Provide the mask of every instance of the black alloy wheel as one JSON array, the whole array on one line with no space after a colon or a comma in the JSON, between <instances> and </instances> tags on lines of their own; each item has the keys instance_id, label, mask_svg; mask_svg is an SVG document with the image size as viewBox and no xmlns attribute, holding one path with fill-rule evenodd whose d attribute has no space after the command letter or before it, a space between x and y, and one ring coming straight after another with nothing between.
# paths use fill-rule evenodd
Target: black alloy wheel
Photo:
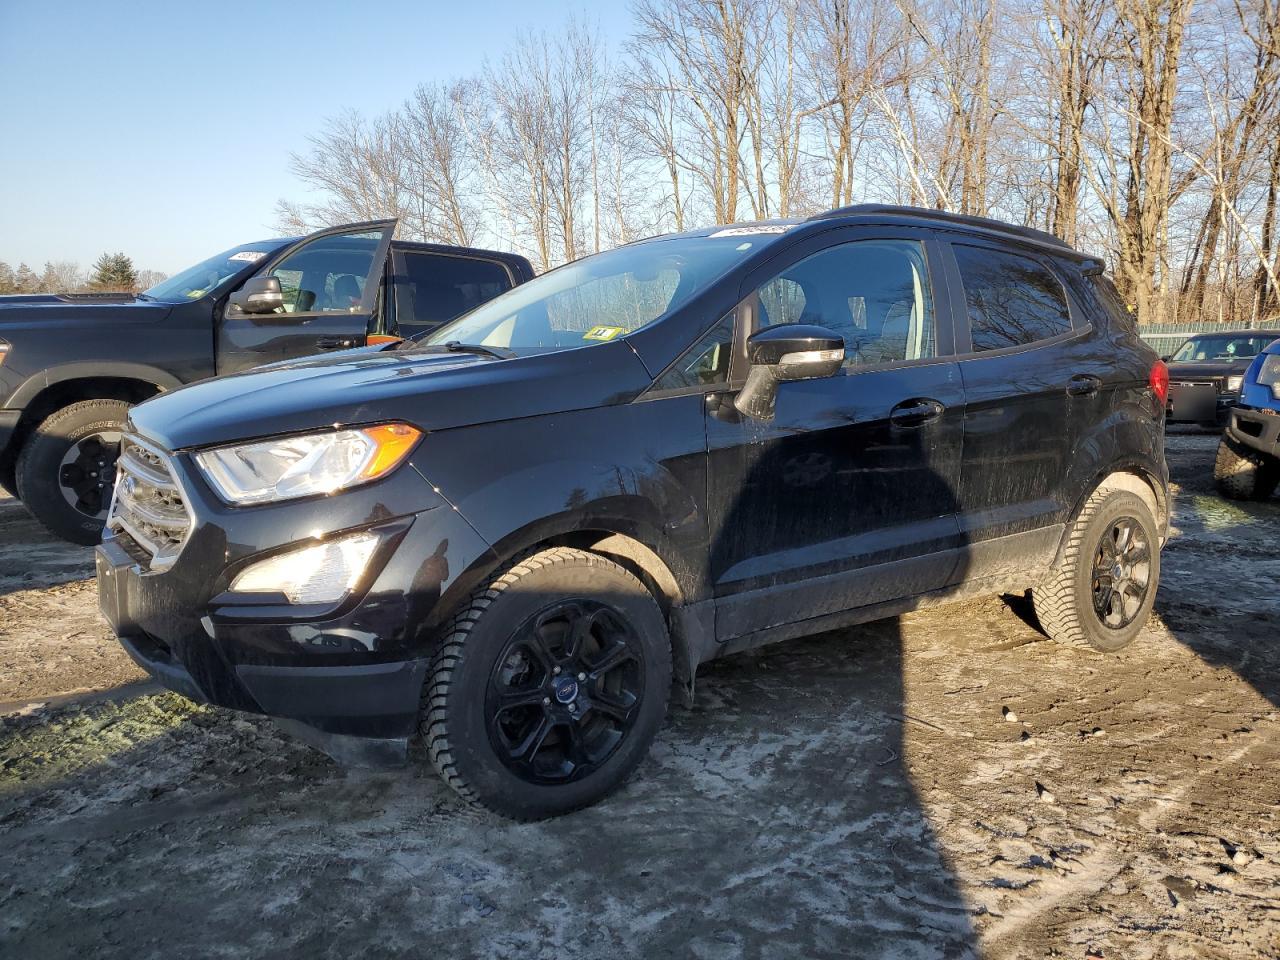
<instances>
[{"instance_id":1,"label":"black alloy wheel","mask_svg":"<svg viewBox=\"0 0 1280 960\"><path fill-rule=\"evenodd\" d=\"M1141 525L1135 518L1121 517L1113 522L1104 532L1095 551L1091 576L1094 609L1101 623L1109 629L1123 629L1133 622L1145 605L1151 577L1151 546Z\"/></svg>"},{"instance_id":2,"label":"black alloy wheel","mask_svg":"<svg viewBox=\"0 0 1280 960\"><path fill-rule=\"evenodd\" d=\"M443 628L424 684L420 730L432 765L458 794L504 816L526 821L561 815L596 802L620 786L643 760L665 715L672 682L672 647L663 612L651 590L631 571L604 555L557 545L518 556L473 591Z\"/></svg>"},{"instance_id":3,"label":"black alloy wheel","mask_svg":"<svg viewBox=\"0 0 1280 960\"><path fill-rule=\"evenodd\" d=\"M1112 653L1125 647L1141 633L1154 604L1160 576L1160 527L1154 512L1155 493L1145 497L1129 478L1121 477L1096 489L1088 498L1069 527L1055 565L1032 590L1033 605L1042 629L1054 642Z\"/></svg>"},{"instance_id":4,"label":"black alloy wheel","mask_svg":"<svg viewBox=\"0 0 1280 960\"><path fill-rule=\"evenodd\" d=\"M644 652L632 627L608 606L589 599L568 599L557 602L527 621L510 639L494 665L486 699L486 714L491 745L504 764L523 780L536 784L556 784L576 780L598 769L615 753L634 725L644 693Z\"/></svg>"}]
</instances>

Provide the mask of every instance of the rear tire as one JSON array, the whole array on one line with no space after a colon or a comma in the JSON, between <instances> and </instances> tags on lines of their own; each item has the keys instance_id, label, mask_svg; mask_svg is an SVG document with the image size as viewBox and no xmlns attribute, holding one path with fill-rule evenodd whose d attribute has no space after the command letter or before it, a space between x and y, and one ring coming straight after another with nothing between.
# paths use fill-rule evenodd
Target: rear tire
<instances>
[{"instance_id":1,"label":"rear tire","mask_svg":"<svg viewBox=\"0 0 1280 960\"><path fill-rule=\"evenodd\" d=\"M504 816L525 821L553 817L593 804L619 786L643 759L665 715L672 677L671 648L663 614L647 588L626 569L599 555L568 548L552 548L520 558L471 595L445 628L424 687L420 728L434 768L459 795Z\"/></svg>"},{"instance_id":2,"label":"rear tire","mask_svg":"<svg viewBox=\"0 0 1280 960\"><path fill-rule=\"evenodd\" d=\"M1253 451L1224 434L1220 441L1215 462L1214 477L1219 492L1226 498L1237 500L1265 500L1272 494L1280 480L1280 462Z\"/></svg>"},{"instance_id":3,"label":"rear tire","mask_svg":"<svg viewBox=\"0 0 1280 960\"><path fill-rule=\"evenodd\" d=\"M1073 523L1057 567L1032 592L1034 608L1042 628L1056 642L1108 652L1116 651L1128 645L1147 623L1155 598L1160 572L1159 533L1149 504L1130 491L1103 488L1095 492L1085 503Z\"/></svg>"},{"instance_id":4,"label":"rear tire","mask_svg":"<svg viewBox=\"0 0 1280 960\"><path fill-rule=\"evenodd\" d=\"M18 497L41 524L57 537L79 544L92 545L100 540L113 488L120 435L127 421L129 404L116 400L89 400L72 404L52 414L41 422L22 449L16 465L16 484Z\"/></svg>"}]
</instances>

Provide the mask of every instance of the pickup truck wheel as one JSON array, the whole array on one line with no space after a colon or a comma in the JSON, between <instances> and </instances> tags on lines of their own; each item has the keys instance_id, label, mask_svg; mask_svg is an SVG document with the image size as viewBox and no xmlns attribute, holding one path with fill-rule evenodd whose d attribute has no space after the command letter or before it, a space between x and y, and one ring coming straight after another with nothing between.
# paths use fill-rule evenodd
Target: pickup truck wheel
<instances>
[{"instance_id":1,"label":"pickup truck wheel","mask_svg":"<svg viewBox=\"0 0 1280 960\"><path fill-rule=\"evenodd\" d=\"M1042 628L1056 642L1110 652L1126 647L1147 623L1155 598L1160 572L1159 534L1151 509L1143 499L1130 491L1102 488L1088 499L1073 523L1057 567L1032 591L1034 607Z\"/></svg>"},{"instance_id":2,"label":"pickup truck wheel","mask_svg":"<svg viewBox=\"0 0 1280 960\"><path fill-rule=\"evenodd\" d=\"M1280 482L1280 463L1251 450L1224 434L1220 441L1215 461L1214 478L1219 491L1226 498L1237 500L1266 500Z\"/></svg>"},{"instance_id":3,"label":"pickup truck wheel","mask_svg":"<svg viewBox=\"0 0 1280 960\"><path fill-rule=\"evenodd\" d=\"M624 568L599 555L569 548L553 548L522 557L472 594L445 629L424 687L420 728L433 765L447 783L463 797L510 818L526 821L561 815L595 802L619 786L643 759L665 714L672 676L670 642L661 610L646 587Z\"/></svg>"},{"instance_id":4,"label":"pickup truck wheel","mask_svg":"<svg viewBox=\"0 0 1280 960\"><path fill-rule=\"evenodd\" d=\"M22 449L15 469L19 497L35 517L53 534L71 542L90 545L99 541L113 492L120 438L127 419L129 404L114 400L91 400L75 403L52 414L41 423Z\"/></svg>"}]
</instances>

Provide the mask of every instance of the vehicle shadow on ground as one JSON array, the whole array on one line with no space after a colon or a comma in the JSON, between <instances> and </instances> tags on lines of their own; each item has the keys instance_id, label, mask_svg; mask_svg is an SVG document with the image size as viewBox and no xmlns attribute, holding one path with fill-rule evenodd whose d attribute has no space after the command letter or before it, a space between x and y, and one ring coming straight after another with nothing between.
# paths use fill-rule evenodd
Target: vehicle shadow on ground
<instances>
[{"instance_id":1,"label":"vehicle shadow on ground","mask_svg":"<svg viewBox=\"0 0 1280 960\"><path fill-rule=\"evenodd\" d=\"M198 955L210 942L282 956L420 955L420 943L448 944L444 955L845 957L852 955L973 957L969 916L913 786L903 732L901 640L895 619L719 660L705 669L694 708L674 707L648 759L618 794L577 814L537 824L515 825L464 804L434 775L418 747L409 769L392 772L344 771L264 720L195 707L170 694L95 705L50 725L0 724L0 836L10 889L33 891L5 902L0 951L9 955ZM136 915L151 896L164 898L164 917ZM66 772L40 768L58 755L73 764ZM54 890L44 880L53 869L62 876ZM32 759L10 768L17 751Z\"/></svg>"},{"instance_id":2,"label":"vehicle shadow on ground","mask_svg":"<svg viewBox=\"0 0 1280 960\"><path fill-rule=\"evenodd\" d=\"M1280 530L1280 495L1261 502L1227 500L1218 493L1213 478L1213 459L1218 433L1181 431L1170 435L1182 438L1167 450L1171 471L1181 486L1175 498L1172 523L1178 536L1172 536L1162 555L1162 584L1154 610L1174 637L1210 665L1229 668L1275 706L1280 704L1280 635L1280 556L1275 547L1276 532Z\"/></svg>"},{"instance_id":3,"label":"vehicle shadow on ground","mask_svg":"<svg viewBox=\"0 0 1280 960\"><path fill-rule=\"evenodd\" d=\"M132 958L199 954L214 942L246 952L301 957L361 955L420 956L422 943L439 944L447 955L710 957L975 957L972 917L913 783L912 766L930 763L907 748L901 624L893 618L716 660L701 669L693 708L673 707L647 759L620 791L597 805L556 820L519 826L461 802L431 770L420 744L413 745L409 769L393 772L344 771L265 720L192 705L171 694L95 704L48 725L29 717L0 725L0 838L12 889L37 891L3 903L11 922L0 933L0 954L127 954ZM42 880L56 865L64 872L55 892ZM262 891L247 917L245 890ZM163 919L141 904L164 902Z\"/></svg>"}]
</instances>

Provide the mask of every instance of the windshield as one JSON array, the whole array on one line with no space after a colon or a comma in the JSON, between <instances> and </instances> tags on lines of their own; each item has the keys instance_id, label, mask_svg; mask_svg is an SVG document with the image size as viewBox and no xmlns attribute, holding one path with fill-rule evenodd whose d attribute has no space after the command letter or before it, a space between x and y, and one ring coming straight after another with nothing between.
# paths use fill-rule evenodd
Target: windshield
<instances>
[{"instance_id":1,"label":"windshield","mask_svg":"<svg viewBox=\"0 0 1280 960\"><path fill-rule=\"evenodd\" d=\"M417 341L421 344L443 344L452 341L512 350L518 353L563 350L615 339L669 315L751 253L777 238L773 235L757 236L682 237L648 241L620 248L560 267L479 307Z\"/></svg>"},{"instance_id":2,"label":"windshield","mask_svg":"<svg viewBox=\"0 0 1280 960\"><path fill-rule=\"evenodd\" d=\"M278 249L286 240L272 240L235 247L199 263L144 291L142 295L159 301L178 302L196 299L211 291L225 280Z\"/></svg>"},{"instance_id":3,"label":"windshield","mask_svg":"<svg viewBox=\"0 0 1280 960\"><path fill-rule=\"evenodd\" d=\"M1275 339L1274 335L1244 336L1213 336L1192 338L1184 343L1172 357L1172 362L1228 361L1247 358L1251 359L1264 350L1269 343Z\"/></svg>"}]
</instances>

